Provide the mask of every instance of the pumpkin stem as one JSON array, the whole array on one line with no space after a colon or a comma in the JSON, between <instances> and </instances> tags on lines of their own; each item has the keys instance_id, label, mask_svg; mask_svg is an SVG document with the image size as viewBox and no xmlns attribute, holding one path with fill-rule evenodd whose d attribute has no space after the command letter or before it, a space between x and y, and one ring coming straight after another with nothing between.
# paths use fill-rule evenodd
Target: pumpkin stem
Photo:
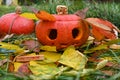
<instances>
[{"instance_id":1,"label":"pumpkin stem","mask_svg":"<svg viewBox=\"0 0 120 80\"><path fill-rule=\"evenodd\" d=\"M58 5L56 8L57 14L60 15L68 14L68 7L64 5Z\"/></svg>"},{"instance_id":2,"label":"pumpkin stem","mask_svg":"<svg viewBox=\"0 0 120 80\"><path fill-rule=\"evenodd\" d=\"M22 12L22 7L21 6L17 6L15 9L15 13L17 14L21 14Z\"/></svg>"}]
</instances>

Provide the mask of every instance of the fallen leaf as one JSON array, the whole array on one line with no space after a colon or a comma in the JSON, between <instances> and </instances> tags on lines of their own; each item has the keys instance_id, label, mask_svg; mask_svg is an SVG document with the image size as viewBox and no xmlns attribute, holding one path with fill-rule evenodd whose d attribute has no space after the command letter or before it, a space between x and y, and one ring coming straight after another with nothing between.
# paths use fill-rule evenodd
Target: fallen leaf
<instances>
[{"instance_id":1,"label":"fallen leaf","mask_svg":"<svg viewBox=\"0 0 120 80\"><path fill-rule=\"evenodd\" d=\"M105 37L103 34L98 31L98 28L94 27L93 26L91 32L96 41L100 41L104 39Z\"/></svg>"},{"instance_id":2,"label":"fallen leaf","mask_svg":"<svg viewBox=\"0 0 120 80\"><path fill-rule=\"evenodd\" d=\"M12 55L10 55L9 58L10 61L8 65L8 71L10 72L14 72L14 63L12 62L14 58L14 56Z\"/></svg>"},{"instance_id":3,"label":"fallen leaf","mask_svg":"<svg viewBox=\"0 0 120 80\"><path fill-rule=\"evenodd\" d=\"M19 15L21 16L29 19L38 20L38 19L35 15L34 13L23 13Z\"/></svg>"},{"instance_id":4,"label":"fallen leaf","mask_svg":"<svg viewBox=\"0 0 120 80\"><path fill-rule=\"evenodd\" d=\"M6 35L6 33L3 33L1 30L0 33L0 41L2 41Z\"/></svg>"},{"instance_id":5,"label":"fallen leaf","mask_svg":"<svg viewBox=\"0 0 120 80\"><path fill-rule=\"evenodd\" d=\"M31 72L28 66L29 66L29 63L24 63L18 68L18 72L20 73L27 74L25 75L31 74Z\"/></svg>"},{"instance_id":6,"label":"fallen leaf","mask_svg":"<svg viewBox=\"0 0 120 80\"><path fill-rule=\"evenodd\" d=\"M16 62L26 62L34 60L44 60L44 55L36 55L32 56L20 56L16 57Z\"/></svg>"},{"instance_id":7,"label":"fallen leaf","mask_svg":"<svg viewBox=\"0 0 120 80\"><path fill-rule=\"evenodd\" d=\"M79 74L80 74L80 77L83 77L88 75L96 71L94 70L96 69L83 69L82 71L72 70L63 72L62 74L64 75L68 75L75 76Z\"/></svg>"},{"instance_id":8,"label":"fallen leaf","mask_svg":"<svg viewBox=\"0 0 120 80\"><path fill-rule=\"evenodd\" d=\"M6 34L5 36L5 33L3 37L0 35L2 38L1 37L0 41L3 41L12 37L13 37L14 34L9 34L11 35Z\"/></svg>"},{"instance_id":9,"label":"fallen leaf","mask_svg":"<svg viewBox=\"0 0 120 80\"><path fill-rule=\"evenodd\" d=\"M104 43L104 44L109 46L113 44L119 44L120 42L120 38L112 40L108 40L110 41Z\"/></svg>"},{"instance_id":10,"label":"fallen leaf","mask_svg":"<svg viewBox=\"0 0 120 80\"><path fill-rule=\"evenodd\" d=\"M48 63L52 62L56 62L60 59L61 55L60 53L52 52L44 51L46 52L41 52L38 54L44 55L44 61L46 62L50 62Z\"/></svg>"},{"instance_id":11,"label":"fallen leaf","mask_svg":"<svg viewBox=\"0 0 120 80\"><path fill-rule=\"evenodd\" d=\"M97 40L99 41L104 39L105 38L110 39L115 39L119 36L116 35L116 29L119 33L119 30L110 22L109 21L98 18L86 18L85 20L91 25L92 29L92 33ZM115 29L115 30L114 31L114 29ZM101 35L102 35L102 36L101 37ZM103 38L103 37L104 37L104 38Z\"/></svg>"},{"instance_id":12,"label":"fallen leaf","mask_svg":"<svg viewBox=\"0 0 120 80\"><path fill-rule=\"evenodd\" d=\"M95 38L91 36L90 37L89 35L88 40L94 40Z\"/></svg>"},{"instance_id":13,"label":"fallen leaf","mask_svg":"<svg viewBox=\"0 0 120 80\"><path fill-rule=\"evenodd\" d=\"M4 64L10 60L6 59L3 59L5 60L0 60L0 66L4 65Z\"/></svg>"},{"instance_id":14,"label":"fallen leaf","mask_svg":"<svg viewBox=\"0 0 120 80\"><path fill-rule=\"evenodd\" d=\"M45 11L35 11L33 10L34 13L38 19L45 21L56 21L56 18L52 15L49 13Z\"/></svg>"},{"instance_id":15,"label":"fallen leaf","mask_svg":"<svg viewBox=\"0 0 120 80\"><path fill-rule=\"evenodd\" d=\"M22 41L21 45L23 45L25 49L36 52L39 52L40 50L40 43L38 41L34 40L24 40L26 41Z\"/></svg>"},{"instance_id":16,"label":"fallen leaf","mask_svg":"<svg viewBox=\"0 0 120 80\"><path fill-rule=\"evenodd\" d=\"M103 23L102 23L99 21L103 19L101 19L98 21L99 18L86 18L85 20L92 25L91 26L91 27L95 26L101 28L105 30L112 31L111 27L108 26Z\"/></svg>"},{"instance_id":17,"label":"fallen leaf","mask_svg":"<svg viewBox=\"0 0 120 80\"><path fill-rule=\"evenodd\" d=\"M14 50L9 50L4 48L0 48L1 57L0 55L1 59L3 56L5 59L5 55L6 56L10 53L14 53L16 51Z\"/></svg>"},{"instance_id":18,"label":"fallen leaf","mask_svg":"<svg viewBox=\"0 0 120 80\"><path fill-rule=\"evenodd\" d=\"M113 44L109 46L109 48L114 49L120 49L120 45L114 44Z\"/></svg>"},{"instance_id":19,"label":"fallen leaf","mask_svg":"<svg viewBox=\"0 0 120 80\"><path fill-rule=\"evenodd\" d=\"M47 46L41 46L40 49L46 51L50 51L57 52L56 46L49 46L45 45Z\"/></svg>"},{"instance_id":20,"label":"fallen leaf","mask_svg":"<svg viewBox=\"0 0 120 80\"><path fill-rule=\"evenodd\" d=\"M106 66L106 65L108 61L109 60L102 60L102 61L98 63L95 69L98 70Z\"/></svg>"},{"instance_id":21,"label":"fallen leaf","mask_svg":"<svg viewBox=\"0 0 120 80\"><path fill-rule=\"evenodd\" d=\"M81 77L88 75L94 72L96 70L94 69L83 69L83 72L81 73Z\"/></svg>"},{"instance_id":22,"label":"fallen leaf","mask_svg":"<svg viewBox=\"0 0 120 80\"><path fill-rule=\"evenodd\" d=\"M25 51L24 50L24 49L19 47L19 46L13 44L2 42L0 42L0 48L8 49L9 50L15 50L15 52L13 53L19 54Z\"/></svg>"},{"instance_id":23,"label":"fallen leaf","mask_svg":"<svg viewBox=\"0 0 120 80\"><path fill-rule=\"evenodd\" d=\"M18 72L19 67L23 65L23 63L15 62L14 63L14 71L17 72Z\"/></svg>"},{"instance_id":24,"label":"fallen leaf","mask_svg":"<svg viewBox=\"0 0 120 80\"><path fill-rule=\"evenodd\" d=\"M117 27L109 21L107 20L106 20L99 18L87 18L93 21L95 21L101 24L103 24L107 26L112 29L114 29L118 32L120 33L120 30L117 28L119 27ZM101 25L101 27L102 27L102 26Z\"/></svg>"},{"instance_id":25,"label":"fallen leaf","mask_svg":"<svg viewBox=\"0 0 120 80\"><path fill-rule=\"evenodd\" d=\"M86 14L89 8L88 7L82 10L78 10L77 12L73 13L83 19L86 18Z\"/></svg>"},{"instance_id":26,"label":"fallen leaf","mask_svg":"<svg viewBox=\"0 0 120 80\"><path fill-rule=\"evenodd\" d=\"M86 50L84 50L84 53L92 53L99 50L103 50L108 49L108 45L102 44L100 45L99 45L90 49Z\"/></svg>"},{"instance_id":27,"label":"fallen leaf","mask_svg":"<svg viewBox=\"0 0 120 80\"><path fill-rule=\"evenodd\" d=\"M30 61L30 66L29 67L33 74L36 75L53 75L57 74L57 72L59 71L59 67L58 69L57 67L54 63L42 64L38 63L35 61Z\"/></svg>"},{"instance_id":28,"label":"fallen leaf","mask_svg":"<svg viewBox=\"0 0 120 80\"><path fill-rule=\"evenodd\" d=\"M62 64L66 65L73 68L77 70L84 69L85 66L87 61L88 60L86 56L85 56L80 52L76 50L75 49L73 46L71 46L66 49L58 62Z\"/></svg>"},{"instance_id":29,"label":"fallen leaf","mask_svg":"<svg viewBox=\"0 0 120 80\"><path fill-rule=\"evenodd\" d=\"M103 73L110 76L114 75L115 72L113 71L107 70L102 71Z\"/></svg>"},{"instance_id":30,"label":"fallen leaf","mask_svg":"<svg viewBox=\"0 0 120 80\"><path fill-rule=\"evenodd\" d=\"M117 39L117 36L113 33L115 32L106 31L108 30L104 30L100 29L102 30L99 29L99 32L104 35L106 39L110 39L111 40Z\"/></svg>"}]
</instances>

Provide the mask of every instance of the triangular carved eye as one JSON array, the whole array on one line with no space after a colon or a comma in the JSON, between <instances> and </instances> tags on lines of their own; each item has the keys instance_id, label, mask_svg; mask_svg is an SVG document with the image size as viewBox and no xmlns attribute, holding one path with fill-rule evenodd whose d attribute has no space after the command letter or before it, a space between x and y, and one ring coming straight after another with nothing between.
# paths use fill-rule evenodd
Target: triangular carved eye
<instances>
[{"instance_id":1,"label":"triangular carved eye","mask_svg":"<svg viewBox=\"0 0 120 80\"><path fill-rule=\"evenodd\" d=\"M57 38L57 30L55 29L50 29L49 34L48 35L51 40L53 40Z\"/></svg>"},{"instance_id":2,"label":"triangular carved eye","mask_svg":"<svg viewBox=\"0 0 120 80\"><path fill-rule=\"evenodd\" d=\"M74 28L72 31L72 36L74 39L77 38L80 32L78 28Z\"/></svg>"}]
</instances>

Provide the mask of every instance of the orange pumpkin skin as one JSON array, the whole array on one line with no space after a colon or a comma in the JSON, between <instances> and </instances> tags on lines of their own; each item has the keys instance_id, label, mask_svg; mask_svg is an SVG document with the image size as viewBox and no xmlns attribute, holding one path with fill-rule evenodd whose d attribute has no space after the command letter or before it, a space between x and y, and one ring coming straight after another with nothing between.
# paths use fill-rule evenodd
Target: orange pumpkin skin
<instances>
[{"instance_id":1,"label":"orange pumpkin skin","mask_svg":"<svg viewBox=\"0 0 120 80\"><path fill-rule=\"evenodd\" d=\"M89 30L88 26L86 22L80 19L81 18L75 15L69 14L71 15L53 15L56 19L57 20L53 22L47 21L40 21L36 26L36 36L40 42L44 45L56 46L57 49L60 49L65 48L71 45L78 46L80 46L86 42L88 38L89 34Z\"/></svg>"},{"instance_id":2,"label":"orange pumpkin skin","mask_svg":"<svg viewBox=\"0 0 120 80\"><path fill-rule=\"evenodd\" d=\"M34 21L20 16L19 14L15 13L10 13L3 15L0 19L0 30L5 33L11 34L12 33L20 35L21 34L29 34L33 32L34 31L34 27L35 25Z\"/></svg>"}]
</instances>

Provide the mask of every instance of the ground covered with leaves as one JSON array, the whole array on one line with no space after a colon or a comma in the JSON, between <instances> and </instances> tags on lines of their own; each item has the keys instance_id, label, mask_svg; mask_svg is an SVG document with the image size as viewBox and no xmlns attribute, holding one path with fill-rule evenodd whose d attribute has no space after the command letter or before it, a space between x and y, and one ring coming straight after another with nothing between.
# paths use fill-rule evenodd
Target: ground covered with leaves
<instances>
[{"instance_id":1,"label":"ground covered with leaves","mask_svg":"<svg viewBox=\"0 0 120 80\"><path fill-rule=\"evenodd\" d=\"M0 79L5 80L24 80L22 79L31 80L29 79L36 80L42 80L46 79L51 80L51 79L58 80L80 80L78 79L87 80L94 79L103 80L107 80L105 79L112 80L119 80L119 74L120 63L119 65L120 60L119 58L120 52L120 48L118 45L120 41L120 39L117 39L109 41L104 42L100 44L96 44L93 37L89 37L88 41L83 46L79 47L70 46L64 49L57 51L55 46L44 46L38 43L36 39L34 34L30 35L24 35L18 36L14 35L13 34L11 38L7 38L0 42L0 77L1 75Z\"/></svg>"}]
</instances>

